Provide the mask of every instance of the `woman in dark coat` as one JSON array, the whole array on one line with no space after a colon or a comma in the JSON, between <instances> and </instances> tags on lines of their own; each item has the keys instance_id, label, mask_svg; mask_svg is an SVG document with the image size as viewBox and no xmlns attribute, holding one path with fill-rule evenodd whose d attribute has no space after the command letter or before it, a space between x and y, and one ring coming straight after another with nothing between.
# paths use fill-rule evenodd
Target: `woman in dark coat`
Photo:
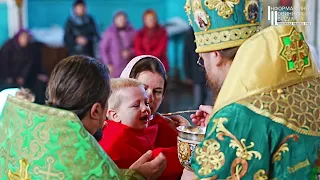
<instances>
[{"instance_id":1,"label":"woman in dark coat","mask_svg":"<svg viewBox=\"0 0 320 180\"><path fill-rule=\"evenodd\" d=\"M0 50L1 72L2 81L8 86L25 87L30 85L26 83L31 79L30 74L35 74L35 78L39 74L41 74L41 67L38 66L40 62L38 51L36 49L36 43L34 43L30 34L27 30L20 30L14 37L6 42ZM40 67L36 69L33 68L36 66Z\"/></svg>"},{"instance_id":2,"label":"woman in dark coat","mask_svg":"<svg viewBox=\"0 0 320 180\"><path fill-rule=\"evenodd\" d=\"M27 88L33 91L35 89L35 85L39 83L45 83L48 79L47 75L43 71L41 55L41 45L34 41L30 33L26 30L20 30L14 37L6 42L3 46L0 51L0 59L1 85L0 90L13 87L22 87ZM37 98L42 98L39 96L44 96L44 92L36 93Z\"/></svg>"},{"instance_id":3,"label":"woman in dark coat","mask_svg":"<svg viewBox=\"0 0 320 180\"><path fill-rule=\"evenodd\" d=\"M92 17L86 13L86 7L85 2L81 0L77 0L74 4L73 6L73 10L71 15L67 21L65 29L64 41L65 45L69 51L69 55L87 55L93 57L94 55L94 48L95 42L97 42L99 38L99 37L98 33L96 29L96 25Z\"/></svg>"}]
</instances>

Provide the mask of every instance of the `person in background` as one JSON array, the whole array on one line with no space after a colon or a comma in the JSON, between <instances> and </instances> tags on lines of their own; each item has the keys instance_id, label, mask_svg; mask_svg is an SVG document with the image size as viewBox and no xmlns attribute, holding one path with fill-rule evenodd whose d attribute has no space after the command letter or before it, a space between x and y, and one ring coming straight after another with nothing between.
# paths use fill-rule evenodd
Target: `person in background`
<instances>
[{"instance_id":1,"label":"person in background","mask_svg":"<svg viewBox=\"0 0 320 180\"><path fill-rule=\"evenodd\" d=\"M84 1L82 0L76 0L74 4L73 5L73 12L72 10L71 15L68 19L65 28L64 43L68 50L70 55L87 55L93 57L94 57L94 48L95 42L97 42L99 38L99 35L96 28L96 25L93 18L86 12L86 5Z\"/></svg>"},{"instance_id":2,"label":"person in background","mask_svg":"<svg viewBox=\"0 0 320 180\"><path fill-rule=\"evenodd\" d=\"M206 86L206 80L205 73L204 69L197 65L197 60L199 59L199 55L195 52L196 46L194 34L194 32L192 28L191 28L185 33L184 42L184 65L185 73L187 78L187 82L190 86L192 83L193 87L194 107L194 108L198 108L201 104L202 105L206 103L206 99L210 97L209 91L207 87Z\"/></svg>"},{"instance_id":3,"label":"person in background","mask_svg":"<svg viewBox=\"0 0 320 180\"><path fill-rule=\"evenodd\" d=\"M135 34L135 30L128 21L126 13L122 11L116 13L114 17L113 23L104 33L102 40L100 44L100 53L103 63L106 64L110 72L110 76L113 78L119 77L122 71L125 67L128 62L134 57L133 45Z\"/></svg>"},{"instance_id":4,"label":"person in background","mask_svg":"<svg viewBox=\"0 0 320 180\"><path fill-rule=\"evenodd\" d=\"M42 68L41 59L41 55L39 49L38 43L34 41L31 35L28 30L21 29L14 37L6 42L3 46L0 51L0 65L1 63L0 72L1 76L2 86L0 90L13 87L23 87L32 89L35 82L38 81L46 82L48 77L44 72Z\"/></svg>"},{"instance_id":5,"label":"person in background","mask_svg":"<svg viewBox=\"0 0 320 180\"><path fill-rule=\"evenodd\" d=\"M157 13L153 10L149 9L149 10L145 11L143 17L144 26L137 34L135 40L134 49L135 53L137 56L142 55L152 55L160 59L163 64L164 64L165 68L168 72L169 66L167 54L167 50L168 38L166 30L158 23Z\"/></svg>"},{"instance_id":6,"label":"person in background","mask_svg":"<svg viewBox=\"0 0 320 180\"><path fill-rule=\"evenodd\" d=\"M99 143L105 151L120 168L127 169L142 155L149 150L152 150L152 159L157 157L159 153L163 153L167 160L167 167L158 180L178 179L182 174L183 168L179 161L177 154L177 133L166 124L159 124L149 127L149 120L151 113L149 105L149 99L146 90L145 85L137 80L130 78L115 78L110 81L111 90L111 94L108 100L108 105L107 116L109 120L106 120L106 125L103 131L103 139Z\"/></svg>"},{"instance_id":7,"label":"person in background","mask_svg":"<svg viewBox=\"0 0 320 180\"><path fill-rule=\"evenodd\" d=\"M157 125L166 126L170 128L162 128L158 131L163 131L168 133L168 135L171 134L170 130L174 130L175 138L178 134L175 128L180 125L190 125L188 120L181 118L181 116L172 116L168 118L158 113L159 108L164 98L167 86L167 76L165 68L162 62L157 57L149 55L141 55L143 56L138 56L134 58L130 61L122 72L120 77L125 78L133 78L144 84L146 87L147 93L149 100L150 105L151 113L152 114L150 118L149 126ZM176 137L174 142L173 141L172 145L176 144Z\"/></svg>"}]
</instances>

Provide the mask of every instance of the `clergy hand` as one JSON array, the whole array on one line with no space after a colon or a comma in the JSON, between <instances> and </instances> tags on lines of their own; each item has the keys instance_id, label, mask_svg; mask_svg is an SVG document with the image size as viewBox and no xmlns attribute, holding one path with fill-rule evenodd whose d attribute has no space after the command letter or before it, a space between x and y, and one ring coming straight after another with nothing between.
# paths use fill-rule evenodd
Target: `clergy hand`
<instances>
[{"instance_id":1,"label":"clergy hand","mask_svg":"<svg viewBox=\"0 0 320 180\"><path fill-rule=\"evenodd\" d=\"M151 180L156 179L161 176L162 172L165 170L166 166L166 160L165 156L161 153L153 160L149 162L148 162L152 156L152 151L148 150L150 151L147 152L139 158L136 162L131 165L129 169L132 169L137 171L138 172L148 180Z\"/></svg>"},{"instance_id":2,"label":"clergy hand","mask_svg":"<svg viewBox=\"0 0 320 180\"><path fill-rule=\"evenodd\" d=\"M192 180L197 179L197 176L192 172L186 169L184 169L181 179L182 180Z\"/></svg>"},{"instance_id":3,"label":"clergy hand","mask_svg":"<svg viewBox=\"0 0 320 180\"><path fill-rule=\"evenodd\" d=\"M198 126L207 126L207 124L209 120L211 113L212 115L212 111L213 107L211 106L205 105L201 105L200 104L199 109L195 114L191 114L190 117L192 119L193 123L194 123Z\"/></svg>"},{"instance_id":4,"label":"clergy hand","mask_svg":"<svg viewBox=\"0 0 320 180\"><path fill-rule=\"evenodd\" d=\"M171 118L177 125L178 126L190 126L191 125L188 120L184 118L185 117L178 115L174 115L176 116L171 116Z\"/></svg>"}]
</instances>

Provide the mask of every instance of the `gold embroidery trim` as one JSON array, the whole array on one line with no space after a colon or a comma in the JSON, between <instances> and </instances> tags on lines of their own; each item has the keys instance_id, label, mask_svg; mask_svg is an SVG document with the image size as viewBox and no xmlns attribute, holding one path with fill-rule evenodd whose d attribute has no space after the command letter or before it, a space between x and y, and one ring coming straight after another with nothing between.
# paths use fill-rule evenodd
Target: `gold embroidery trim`
<instances>
[{"instance_id":1,"label":"gold embroidery trim","mask_svg":"<svg viewBox=\"0 0 320 180\"><path fill-rule=\"evenodd\" d=\"M56 160L52 156L48 156L45 161L45 165L43 167L37 166L35 166L35 168L33 170L35 174L36 175L45 176L49 179L55 179L62 180L66 178L64 172L59 172L55 167ZM76 166L72 168L74 169L73 170L77 169L77 167L81 167L80 166ZM77 170L81 171L80 170L80 169Z\"/></svg>"},{"instance_id":2,"label":"gold embroidery trim","mask_svg":"<svg viewBox=\"0 0 320 180\"><path fill-rule=\"evenodd\" d=\"M195 152L196 156L196 160L201 167L199 171L197 172L201 175L208 175L214 170L218 170L224 165L225 161L225 156L223 152L220 152L220 144L215 140L213 139L209 139L211 140L205 140L203 143L202 149L197 147Z\"/></svg>"},{"instance_id":3,"label":"gold embroidery trim","mask_svg":"<svg viewBox=\"0 0 320 180\"><path fill-rule=\"evenodd\" d=\"M280 153L284 153L289 151L288 145L287 141L292 138L294 141L295 143L299 138L300 137L296 134L292 134L285 137L285 139L280 142L279 146L274 154L272 159L272 163L274 163L281 160L282 158L282 154Z\"/></svg>"},{"instance_id":4,"label":"gold embroidery trim","mask_svg":"<svg viewBox=\"0 0 320 180\"><path fill-rule=\"evenodd\" d=\"M25 160L24 158L19 161L20 163L20 167L18 171L18 173L14 173L10 170L9 169L8 176L9 180L31 180L31 178L29 174L28 173L29 164L26 159Z\"/></svg>"},{"instance_id":5,"label":"gold embroidery trim","mask_svg":"<svg viewBox=\"0 0 320 180\"><path fill-rule=\"evenodd\" d=\"M254 143L252 141L249 146L246 146L245 142L246 140L245 139L241 139L240 141L229 131L224 127L223 123L228 121L228 119L226 118L219 118L214 120L217 125L217 130L216 128L217 136L216 134L217 138L221 141L224 140L224 136L227 136L231 138L229 146L237 150L236 152L236 156L242 159L249 160L253 159L251 158L254 157L259 159L260 160L261 159L261 155L259 152L255 151L250 151L248 150L254 147Z\"/></svg>"},{"instance_id":6,"label":"gold embroidery trim","mask_svg":"<svg viewBox=\"0 0 320 180\"><path fill-rule=\"evenodd\" d=\"M232 162L231 169L231 176L226 179L232 179L236 178L239 179L245 175L248 169L248 162L246 161L252 160L253 157L260 160L262 156L258 151L249 150L254 147L254 143L252 141L248 147L245 143L245 139L238 140L231 132L227 130L223 124L229 120L226 118L219 118L214 120L214 125L210 132L206 135L209 136L215 132L217 133L216 137L221 141L223 141L225 136L229 137L231 138L230 142L229 147L236 149L236 154L237 158ZM225 160L225 156L223 152L220 152L220 145L215 139L212 139L204 141L203 147L197 147L195 153L195 158L198 163L201 167L198 173L205 176L211 174L213 170L217 170L221 168L224 164Z\"/></svg>"},{"instance_id":7,"label":"gold embroidery trim","mask_svg":"<svg viewBox=\"0 0 320 180\"><path fill-rule=\"evenodd\" d=\"M248 147L245 143L246 139L241 139L240 141L229 131L224 127L223 123L228 121L228 119L226 118L220 118L214 120L217 125L217 130L216 128L217 136L216 134L217 138L221 141L224 140L224 136L230 137L231 138L229 146L234 149L236 149L236 154L237 158L232 162L231 169L231 176L226 179L241 179L246 173L248 169L248 161L252 159L254 157L260 160L261 160L261 154L257 151L250 151L248 150L254 147L254 143L252 141Z\"/></svg>"},{"instance_id":8,"label":"gold embroidery trim","mask_svg":"<svg viewBox=\"0 0 320 180\"><path fill-rule=\"evenodd\" d=\"M190 0L186 0L186 3L184 7L185 11L186 12L188 17L189 25L192 25L192 22L190 17L191 11L191 5Z\"/></svg>"},{"instance_id":9,"label":"gold embroidery trim","mask_svg":"<svg viewBox=\"0 0 320 180\"><path fill-rule=\"evenodd\" d=\"M289 173L293 173L299 170L300 169L304 168L310 165L310 163L308 159L306 159L306 160L301 162L297 164L292 167L288 167L288 169Z\"/></svg>"},{"instance_id":10,"label":"gold embroidery trim","mask_svg":"<svg viewBox=\"0 0 320 180\"><path fill-rule=\"evenodd\" d=\"M285 61L287 68L287 72L296 71L297 74L301 76L305 68L310 66L309 49L308 45L305 41L302 33L298 31L294 26L289 34L281 37L280 36L282 44L281 58ZM288 40L288 43L284 43L287 42Z\"/></svg>"},{"instance_id":11,"label":"gold embroidery trim","mask_svg":"<svg viewBox=\"0 0 320 180\"><path fill-rule=\"evenodd\" d=\"M207 6L210 10L215 9L217 11L218 15L226 19L230 18L234 11L233 7L238 4L239 4L240 0L205 0L204 2L205 6Z\"/></svg>"},{"instance_id":12,"label":"gold embroidery trim","mask_svg":"<svg viewBox=\"0 0 320 180\"><path fill-rule=\"evenodd\" d=\"M22 107L20 108L25 108L33 112L40 113L40 115L52 115L57 116L63 118L78 119L78 116L75 114L69 111L58 109L46 106L40 105L19 99L12 96L8 96L8 102L16 105Z\"/></svg>"},{"instance_id":13,"label":"gold embroidery trim","mask_svg":"<svg viewBox=\"0 0 320 180\"><path fill-rule=\"evenodd\" d=\"M289 128L298 133L306 135L315 136L320 136L320 77L308 80L292 86L286 87L280 90L274 90L270 92L266 92L256 95L251 96L243 100L236 102L247 107L258 114L268 117L273 121L283 125Z\"/></svg>"},{"instance_id":14,"label":"gold embroidery trim","mask_svg":"<svg viewBox=\"0 0 320 180\"><path fill-rule=\"evenodd\" d=\"M268 180L268 177L266 171L262 169L258 170L254 175L254 178L252 179L257 180Z\"/></svg>"},{"instance_id":15,"label":"gold embroidery trim","mask_svg":"<svg viewBox=\"0 0 320 180\"><path fill-rule=\"evenodd\" d=\"M258 26L247 26L249 27L236 28L229 30L224 30L212 32L213 33L199 34L195 33L196 40L197 46L202 46L206 45L217 44L226 42L239 40L246 39L250 37L259 31L259 30Z\"/></svg>"},{"instance_id":16,"label":"gold embroidery trim","mask_svg":"<svg viewBox=\"0 0 320 180\"><path fill-rule=\"evenodd\" d=\"M260 25L261 27L261 23L257 22L256 23L250 24L243 24L231 26L225 27L214 29L213 29L206 31L195 32L196 35L205 34L216 32L218 32L226 30L239 29L245 27L249 27L256 26L260 27L260 28L257 29L260 30L261 30L261 28Z\"/></svg>"},{"instance_id":17,"label":"gold embroidery trim","mask_svg":"<svg viewBox=\"0 0 320 180\"><path fill-rule=\"evenodd\" d=\"M209 16L205 10L203 9L201 0L193 0L191 5L193 13L193 20L196 24L200 30L207 31L211 26L211 20Z\"/></svg>"}]
</instances>

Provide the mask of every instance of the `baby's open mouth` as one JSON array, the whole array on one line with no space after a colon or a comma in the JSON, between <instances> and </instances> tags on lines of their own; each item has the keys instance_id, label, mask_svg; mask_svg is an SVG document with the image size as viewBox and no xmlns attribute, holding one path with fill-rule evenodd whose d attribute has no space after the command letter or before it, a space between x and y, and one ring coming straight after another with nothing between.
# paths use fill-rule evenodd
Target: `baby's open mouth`
<instances>
[{"instance_id":1,"label":"baby's open mouth","mask_svg":"<svg viewBox=\"0 0 320 180\"><path fill-rule=\"evenodd\" d=\"M147 115L144 116L140 118L140 120L145 121L146 124L149 119L149 116Z\"/></svg>"}]
</instances>

